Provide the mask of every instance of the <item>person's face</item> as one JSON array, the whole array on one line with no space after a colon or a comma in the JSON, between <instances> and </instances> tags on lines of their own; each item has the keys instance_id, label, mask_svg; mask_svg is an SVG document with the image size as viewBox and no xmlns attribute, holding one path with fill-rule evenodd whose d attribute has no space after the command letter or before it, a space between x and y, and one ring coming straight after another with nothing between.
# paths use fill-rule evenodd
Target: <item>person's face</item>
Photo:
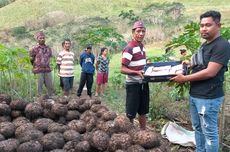
<instances>
[{"instance_id":1,"label":"person's face","mask_svg":"<svg viewBox=\"0 0 230 152\"><path fill-rule=\"evenodd\" d=\"M91 49L87 48L89 49L86 49L86 51L88 54L91 53Z\"/></svg>"},{"instance_id":2,"label":"person's face","mask_svg":"<svg viewBox=\"0 0 230 152\"><path fill-rule=\"evenodd\" d=\"M144 28L136 28L133 32L133 37L136 41L141 42L143 41L146 31L146 29Z\"/></svg>"},{"instance_id":3,"label":"person's face","mask_svg":"<svg viewBox=\"0 0 230 152\"><path fill-rule=\"evenodd\" d=\"M108 51L106 48L102 53L102 55L106 56Z\"/></svg>"},{"instance_id":4,"label":"person's face","mask_svg":"<svg viewBox=\"0 0 230 152\"><path fill-rule=\"evenodd\" d=\"M68 51L69 49L70 51L71 43L70 41L69 41L65 41L64 45L64 49Z\"/></svg>"},{"instance_id":5,"label":"person's face","mask_svg":"<svg viewBox=\"0 0 230 152\"><path fill-rule=\"evenodd\" d=\"M201 37L207 40L208 41L212 41L217 35L218 34L219 34L220 27L220 23L216 23L213 19L212 17L205 17L207 18L202 18L200 22L200 31Z\"/></svg>"},{"instance_id":6,"label":"person's face","mask_svg":"<svg viewBox=\"0 0 230 152\"><path fill-rule=\"evenodd\" d=\"M38 42L40 45L44 45L45 43L45 37L43 36L39 36L38 38Z\"/></svg>"},{"instance_id":7,"label":"person's face","mask_svg":"<svg viewBox=\"0 0 230 152\"><path fill-rule=\"evenodd\" d=\"M186 56L186 52L184 52L180 54L183 56Z\"/></svg>"}]
</instances>

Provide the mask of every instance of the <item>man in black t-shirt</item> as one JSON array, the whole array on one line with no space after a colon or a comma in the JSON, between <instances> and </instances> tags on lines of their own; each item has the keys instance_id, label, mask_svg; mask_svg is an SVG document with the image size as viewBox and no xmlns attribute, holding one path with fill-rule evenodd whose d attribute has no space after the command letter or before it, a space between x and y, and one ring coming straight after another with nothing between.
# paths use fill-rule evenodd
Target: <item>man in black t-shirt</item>
<instances>
[{"instance_id":1,"label":"man in black t-shirt","mask_svg":"<svg viewBox=\"0 0 230 152\"><path fill-rule=\"evenodd\" d=\"M224 99L223 83L224 79L224 73L227 69L227 65L230 57L230 46L229 42L221 37L220 33L221 23L220 25L221 14L216 11L208 11L200 16L200 31L201 37L207 40L202 45L198 51L192 57L191 65L192 69L192 74L186 76L179 74L171 79L177 82L182 83L188 81L190 82L190 95L189 100L192 123L195 132L196 148L196 152L218 152L219 146L218 121L218 114L220 106Z\"/></svg>"}]
</instances>

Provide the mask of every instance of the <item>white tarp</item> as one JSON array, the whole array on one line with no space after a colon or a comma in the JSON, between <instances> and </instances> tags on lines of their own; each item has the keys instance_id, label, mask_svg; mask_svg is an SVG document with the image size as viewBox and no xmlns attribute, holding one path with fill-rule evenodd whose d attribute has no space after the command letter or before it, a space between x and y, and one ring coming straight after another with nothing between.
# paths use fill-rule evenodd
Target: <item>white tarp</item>
<instances>
[{"instance_id":1,"label":"white tarp","mask_svg":"<svg viewBox=\"0 0 230 152\"><path fill-rule=\"evenodd\" d=\"M195 135L194 131L189 131L173 122L170 121L165 124L161 131L161 134L163 138L167 138L171 143L179 144L186 147L195 147Z\"/></svg>"}]
</instances>

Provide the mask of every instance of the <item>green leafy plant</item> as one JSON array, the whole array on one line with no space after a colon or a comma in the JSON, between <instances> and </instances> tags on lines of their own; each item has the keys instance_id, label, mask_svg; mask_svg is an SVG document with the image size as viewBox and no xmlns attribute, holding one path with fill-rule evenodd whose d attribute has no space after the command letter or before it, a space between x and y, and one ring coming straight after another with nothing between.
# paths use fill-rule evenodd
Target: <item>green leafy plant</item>
<instances>
[{"instance_id":1,"label":"green leafy plant","mask_svg":"<svg viewBox=\"0 0 230 152\"><path fill-rule=\"evenodd\" d=\"M182 46L184 47L193 54L198 48L199 47L201 43L199 33L199 25L197 23L193 22L192 22L184 27L184 32L178 36L173 38L166 46L166 47L170 47L172 49Z\"/></svg>"},{"instance_id":2,"label":"green leafy plant","mask_svg":"<svg viewBox=\"0 0 230 152\"><path fill-rule=\"evenodd\" d=\"M190 52L190 53L186 58L186 59L190 59L191 55L194 54L201 44L201 40L199 30L199 24L197 23L191 22L191 23L185 26L184 28L184 32L180 35L176 37L175 37L165 46L171 48L171 50L182 46L185 47L188 52ZM188 83L180 84L172 82L171 82L167 85L172 86L174 86L178 94L182 99L186 95L186 91L187 91L189 87ZM229 40L230 38L230 27L223 27L221 30L221 35L225 38Z\"/></svg>"},{"instance_id":3,"label":"green leafy plant","mask_svg":"<svg viewBox=\"0 0 230 152\"><path fill-rule=\"evenodd\" d=\"M30 72L31 68L30 61L28 56L28 52L25 49L21 48L9 48L1 44L0 45L0 71L1 75L0 79L1 81L0 86L1 90L0 91L3 92L13 95L16 95L20 97L25 96L23 97L28 96L29 93L31 97L32 95L31 82L29 77L32 77Z\"/></svg>"},{"instance_id":4,"label":"green leafy plant","mask_svg":"<svg viewBox=\"0 0 230 152\"><path fill-rule=\"evenodd\" d=\"M114 72L113 70L113 73L110 77L110 81L113 86L113 87L117 88L121 88L125 86L124 85L125 76L122 74L121 73L119 70L115 70Z\"/></svg>"},{"instance_id":5,"label":"green leafy plant","mask_svg":"<svg viewBox=\"0 0 230 152\"><path fill-rule=\"evenodd\" d=\"M136 21L142 19L140 17L135 14L133 10L130 10L126 12L125 11L121 11L121 14L120 12L119 17L121 17L123 19L128 19L130 24Z\"/></svg>"}]
</instances>

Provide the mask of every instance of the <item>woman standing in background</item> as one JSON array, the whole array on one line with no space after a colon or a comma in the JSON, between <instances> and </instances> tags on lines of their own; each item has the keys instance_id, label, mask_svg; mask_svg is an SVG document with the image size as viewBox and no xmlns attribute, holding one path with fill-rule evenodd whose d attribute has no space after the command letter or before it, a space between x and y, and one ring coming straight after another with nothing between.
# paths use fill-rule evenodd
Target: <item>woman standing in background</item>
<instances>
[{"instance_id":1,"label":"woman standing in background","mask_svg":"<svg viewBox=\"0 0 230 152\"><path fill-rule=\"evenodd\" d=\"M109 61L108 56L107 58L108 49L104 47L100 49L102 50L101 51L100 54L97 59L96 66L97 73L96 80L96 92L95 96L102 95L102 96L104 95L104 91L107 83L108 81Z\"/></svg>"}]
</instances>

